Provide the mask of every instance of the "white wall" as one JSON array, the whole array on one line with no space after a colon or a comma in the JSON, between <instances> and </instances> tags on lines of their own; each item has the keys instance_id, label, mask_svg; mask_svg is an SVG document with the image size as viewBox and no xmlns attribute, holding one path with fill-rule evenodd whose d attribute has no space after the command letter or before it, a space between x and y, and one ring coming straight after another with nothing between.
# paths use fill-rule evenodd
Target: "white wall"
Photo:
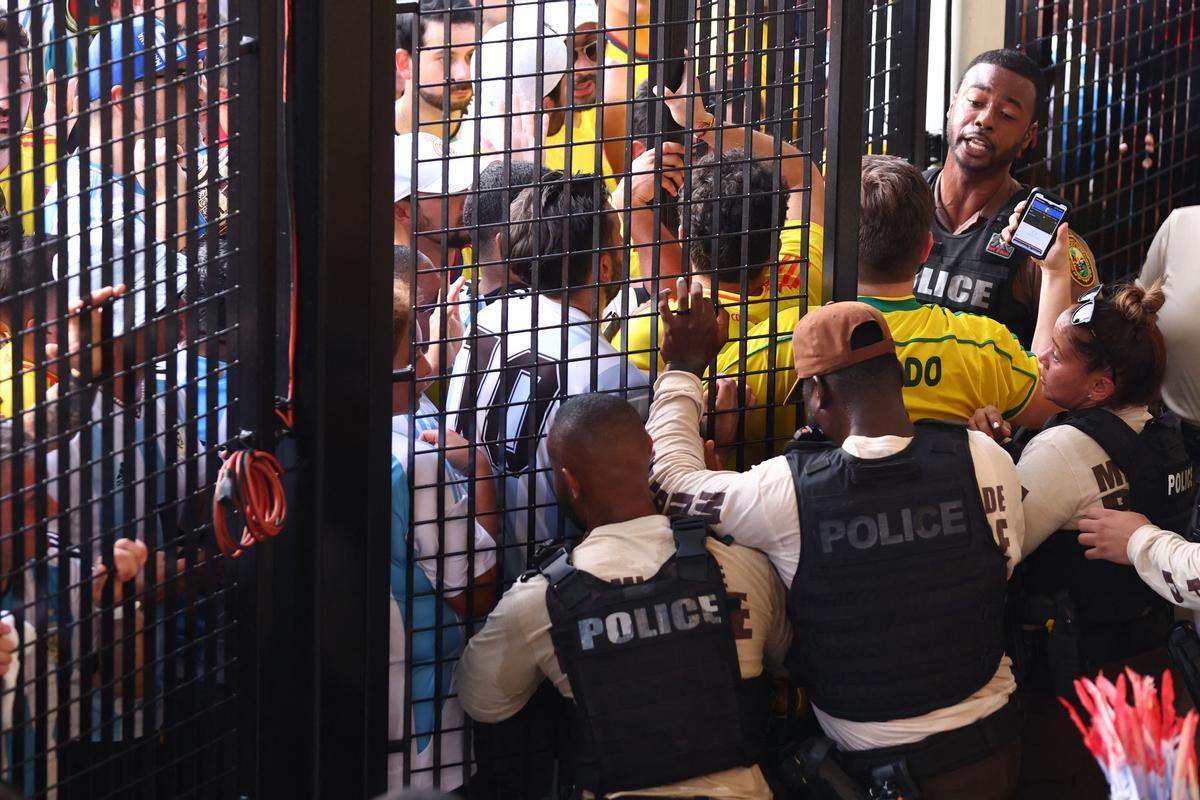
<instances>
[{"instance_id":1,"label":"white wall","mask_svg":"<svg viewBox=\"0 0 1200 800\"><path fill-rule=\"evenodd\" d=\"M971 59L980 52L1003 47L1007 3L1002 0L952 0L952 39L950 48L951 74L955 79Z\"/></svg>"},{"instance_id":2,"label":"white wall","mask_svg":"<svg viewBox=\"0 0 1200 800\"><path fill-rule=\"evenodd\" d=\"M950 49L949 44L945 41L946 17L950 0L930 0L928 76L926 107L926 130L936 132L941 130L948 99L945 95L944 74Z\"/></svg>"},{"instance_id":3,"label":"white wall","mask_svg":"<svg viewBox=\"0 0 1200 800\"><path fill-rule=\"evenodd\" d=\"M951 86L974 56L983 51L1003 47L1007 4L1004 0L931 0L927 96L926 115L927 130L937 132L942 130L948 100L944 88L946 63L950 64ZM951 40L946 42L946 13L951 14Z\"/></svg>"}]
</instances>

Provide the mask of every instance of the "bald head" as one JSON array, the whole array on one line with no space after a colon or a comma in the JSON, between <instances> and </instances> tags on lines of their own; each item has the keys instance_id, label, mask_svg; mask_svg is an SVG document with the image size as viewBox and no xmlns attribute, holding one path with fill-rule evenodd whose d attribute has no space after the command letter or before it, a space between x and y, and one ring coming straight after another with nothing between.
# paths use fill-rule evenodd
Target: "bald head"
<instances>
[{"instance_id":1,"label":"bald head","mask_svg":"<svg viewBox=\"0 0 1200 800\"><path fill-rule=\"evenodd\" d=\"M637 412L629 403L617 396L609 394L593 393L574 397L561 404L549 433L548 448L554 467L566 467L582 480L592 473L609 471L615 466L620 470L631 470L643 460L648 471L650 446L643 422Z\"/></svg>"},{"instance_id":2,"label":"bald head","mask_svg":"<svg viewBox=\"0 0 1200 800\"><path fill-rule=\"evenodd\" d=\"M547 445L554 472L554 483L558 502L587 530L602 525L634 518L653 512L652 498L648 488L651 442L639 414L628 402L614 395L593 393L573 397L560 405L549 433Z\"/></svg>"}]
</instances>

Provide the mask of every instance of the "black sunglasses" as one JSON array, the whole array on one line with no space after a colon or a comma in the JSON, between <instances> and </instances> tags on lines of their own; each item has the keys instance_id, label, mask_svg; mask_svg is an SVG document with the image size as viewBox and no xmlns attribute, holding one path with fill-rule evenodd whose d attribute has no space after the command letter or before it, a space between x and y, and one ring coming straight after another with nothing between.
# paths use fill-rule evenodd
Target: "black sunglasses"
<instances>
[{"instance_id":1,"label":"black sunglasses","mask_svg":"<svg viewBox=\"0 0 1200 800\"><path fill-rule=\"evenodd\" d=\"M1078 298L1077 307L1071 318L1071 326L1083 326L1090 332L1105 364L1109 370L1114 382L1116 381L1116 376L1110 355L1091 324L1094 316L1097 301L1104 297L1105 284L1099 284Z\"/></svg>"}]
</instances>

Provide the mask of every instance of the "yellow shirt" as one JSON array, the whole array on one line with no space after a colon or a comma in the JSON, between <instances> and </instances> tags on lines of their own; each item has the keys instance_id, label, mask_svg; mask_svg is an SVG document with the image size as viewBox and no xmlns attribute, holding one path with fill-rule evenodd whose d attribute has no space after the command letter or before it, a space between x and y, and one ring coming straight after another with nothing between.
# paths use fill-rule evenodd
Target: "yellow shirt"
<instances>
[{"instance_id":1,"label":"yellow shirt","mask_svg":"<svg viewBox=\"0 0 1200 800\"><path fill-rule=\"evenodd\" d=\"M745 338L747 331L765 320L775 311L797 305L806 288L803 273L803 244L804 226L801 220L787 220L780 234L780 241L777 291L773 292L770 281L764 284L759 293L743 301L739 292L718 290L718 301L730 314L730 340L724 350L737 350L739 339ZM651 343L656 339L660 345L663 332L661 321L657 319L657 302L653 301L640 309L612 339L613 346L628 353L630 361L640 369L649 373L652 351L662 371L664 364ZM823 256L823 226L810 222L807 267L807 298L809 307L820 306Z\"/></svg>"},{"instance_id":2,"label":"yellow shirt","mask_svg":"<svg viewBox=\"0 0 1200 800\"><path fill-rule=\"evenodd\" d=\"M34 135L33 131L24 131L20 137L20 151L21 209L15 209L16 199L10 185L11 163L0 171L0 189L3 193L10 212L22 211L22 228L25 235L32 236L35 228L35 219L32 209L44 203L47 190L55 183L57 176L55 164L57 157L57 145L55 135L49 131L43 132L43 145L41 154L42 190L41 194L36 194L35 177L38 163L35 159Z\"/></svg>"},{"instance_id":3,"label":"yellow shirt","mask_svg":"<svg viewBox=\"0 0 1200 800\"><path fill-rule=\"evenodd\" d=\"M995 405L1008 419L1020 413L1028 404L1039 383L1037 358L1022 347L1005 325L979 315L952 312L939 306L921 304L912 296L898 298L858 297L883 313L897 346L897 355L905 371L904 401L911 420L930 418L966 421L981 406ZM775 318L773 332L766 321L748 332L745 359L726 349L718 360L718 371L726 375L744 375L744 383L755 394L754 406L746 409L745 440L756 447L747 454L747 467L768 454L767 440L777 443L776 452L791 435L797 423L798 404L784 405L784 399L795 380L791 339L799 314L798 306L782 310ZM774 422L768 438L768 407Z\"/></svg>"},{"instance_id":4,"label":"yellow shirt","mask_svg":"<svg viewBox=\"0 0 1200 800\"><path fill-rule=\"evenodd\" d=\"M572 175L581 173L600 175L604 177L607 189L611 193L616 191L617 181L613 176L613 171L599 143L596 126L597 110L593 109L573 113L573 127L569 142L567 141L568 125L564 124L556 133L546 137L544 144L546 148L542 162L547 168L566 171L566 157L568 144L570 148ZM601 162L598 168L596 161L597 150L600 152Z\"/></svg>"},{"instance_id":5,"label":"yellow shirt","mask_svg":"<svg viewBox=\"0 0 1200 800\"><path fill-rule=\"evenodd\" d=\"M616 66L627 65L631 63L630 53L625 46L614 39L610 34L606 33L605 37L604 60L606 64ZM640 84L649 78L649 65L650 55L634 51L632 54L633 72L633 92L635 93ZM627 35L633 36L634 31L626 31Z\"/></svg>"},{"instance_id":6,"label":"yellow shirt","mask_svg":"<svg viewBox=\"0 0 1200 800\"><path fill-rule=\"evenodd\" d=\"M7 330L0 325L0 335L4 340L0 345L0 417L11 418L17 411L15 405L13 380L14 368L14 347ZM21 367L22 373L22 406L20 412L34 407L36 400L35 364L24 360ZM48 376L49 385L53 385L56 381L52 376Z\"/></svg>"}]
</instances>

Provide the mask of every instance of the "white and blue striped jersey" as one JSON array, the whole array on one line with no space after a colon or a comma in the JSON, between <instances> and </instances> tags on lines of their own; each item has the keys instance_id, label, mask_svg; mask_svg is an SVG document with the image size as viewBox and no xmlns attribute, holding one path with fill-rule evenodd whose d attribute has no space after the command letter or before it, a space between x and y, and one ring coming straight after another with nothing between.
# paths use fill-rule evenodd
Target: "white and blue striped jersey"
<instances>
[{"instance_id":1,"label":"white and blue striped jersey","mask_svg":"<svg viewBox=\"0 0 1200 800\"><path fill-rule=\"evenodd\" d=\"M174 387L170 386L166 379L169 362L165 360L156 363L157 395L162 398L173 389L178 393L177 414L181 427L188 423L187 399L190 391L196 394L196 442L201 458L205 449L225 443L229 439L227 421L230 406L228 386L230 366L217 358L210 362L206 357L197 355L194 372L190 377L187 368L187 349L181 346L175 353L176 374ZM210 438L210 419L215 425L215 435ZM214 404L212 415L208 413L210 401ZM210 398L211 389L215 389L215 397ZM182 430L179 434L187 441Z\"/></svg>"},{"instance_id":2,"label":"white and blue striped jersey","mask_svg":"<svg viewBox=\"0 0 1200 800\"><path fill-rule=\"evenodd\" d=\"M182 500L210 483L208 453L228 438L227 419L229 410L228 365L198 357L194 375L188 380L186 351L180 349L173 358L157 362L152 396L140 399L130 414L114 402L110 416L104 417L104 395L95 393L87 420L65 446L47 453L48 475L55 476L47 484L54 533L63 533L59 526L62 511L70 515L70 544L80 544L87 535L98 541L103 531L115 530L114 538L136 538L155 545L158 541L156 512L167 504L180 504L166 513L169 520L176 520L183 511ZM195 451L188 451L188 392L195 392L197 413ZM196 485L188 487L187 460L197 460ZM132 417L131 445L125 446L126 416ZM214 414L207 414L208 392L216 391ZM174 360L176 383L172 388L166 378ZM175 391L174 416L170 416L167 396ZM141 412L151 403L155 409L153 421ZM85 506L90 512L90 525L85 522ZM85 453L85 435L91 448ZM168 480L173 482L173 493L169 491Z\"/></svg>"},{"instance_id":3,"label":"white and blue striped jersey","mask_svg":"<svg viewBox=\"0 0 1200 800\"><path fill-rule=\"evenodd\" d=\"M125 302L134 304L133 326L141 326L157 311L168 306L168 286L173 285L175 294L182 295L187 286L188 265L186 257L165 242L147 239L144 190L134 177L116 175L93 161L85 164L78 153L69 157L55 185L49 188L46 201L45 224L48 239L67 238L66 264L54 261L55 278L66 278L68 298L82 297L85 287L81 273L88 272L87 291L94 291L109 282L127 284L125 296L113 302L113 334L120 335L125 327ZM59 203L65 203L65 230L59 230ZM88 238L88 261L83 263L83 236ZM126 192L129 192L130 216L125 215ZM129 247L126 242L127 229L131 238ZM106 269L111 270L108 280L104 276ZM146 308L148 295L152 306ZM111 202L104 203L107 193Z\"/></svg>"},{"instance_id":4,"label":"white and blue striped jersey","mask_svg":"<svg viewBox=\"0 0 1200 800\"><path fill-rule=\"evenodd\" d=\"M157 435L149 436L141 404L127 410L113 402L110 413L106 415L104 394L96 392L92 400L88 416L79 430L63 445L47 453L47 490L50 512L49 528L69 545L82 543L89 538L97 543L106 532L114 539L127 538L153 542L155 537L145 533L154 526L153 513L166 493L166 474L156 468L165 462L166 445L181 447L181 437L161 432L176 425L165 420L166 410L160 399L155 405ZM131 423L130 444L126 444L126 426ZM184 454L178 453L175 459L182 460Z\"/></svg>"},{"instance_id":5,"label":"white and blue striped jersey","mask_svg":"<svg viewBox=\"0 0 1200 800\"><path fill-rule=\"evenodd\" d=\"M466 515L469 509L468 479L443 460L434 446L412 438L413 415L396 415L392 424L391 493L391 588L389 682L389 739L401 740L408 734L409 784L454 789L466 781L464 716L452 690L452 676L463 646L463 629L457 613L443 600L459 596L470 582L496 566L495 544L489 534ZM404 752L389 754L389 789L404 785ZM404 717L406 683L411 694L409 720ZM411 631L411 653L406 632L406 620Z\"/></svg>"},{"instance_id":6,"label":"white and blue striped jersey","mask_svg":"<svg viewBox=\"0 0 1200 800\"><path fill-rule=\"evenodd\" d=\"M504 482L504 577L511 581L524 571L531 546L547 541L578 537L581 533L557 507L545 438L561 400L589 392L610 392L623 394L645 419L648 412L650 389L646 376L600 336L597 322L581 311L543 295L521 295L491 303L477 315L475 327L455 361L447 398L447 424L469 440L487 447L489 458Z\"/></svg>"}]
</instances>

